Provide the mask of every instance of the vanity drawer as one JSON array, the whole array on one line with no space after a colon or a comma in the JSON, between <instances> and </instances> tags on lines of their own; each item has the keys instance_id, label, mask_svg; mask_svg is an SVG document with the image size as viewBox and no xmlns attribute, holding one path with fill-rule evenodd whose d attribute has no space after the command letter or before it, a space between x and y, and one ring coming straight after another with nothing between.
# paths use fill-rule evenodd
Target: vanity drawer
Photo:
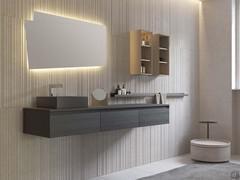
<instances>
[{"instance_id":1,"label":"vanity drawer","mask_svg":"<svg viewBox=\"0 0 240 180\"><path fill-rule=\"evenodd\" d=\"M97 113L93 112L94 113L60 113L51 116L51 136L54 137L65 136L81 134L88 133L92 133L100 131L100 114L98 111Z\"/></svg>"},{"instance_id":2,"label":"vanity drawer","mask_svg":"<svg viewBox=\"0 0 240 180\"><path fill-rule=\"evenodd\" d=\"M101 112L101 129L102 131L107 130L113 130L118 129L129 128L138 127L139 123L138 118L138 111L136 110L119 110L115 111L109 111Z\"/></svg>"},{"instance_id":3,"label":"vanity drawer","mask_svg":"<svg viewBox=\"0 0 240 180\"><path fill-rule=\"evenodd\" d=\"M169 108L155 108L151 109L147 109L141 110L139 112L139 126L149 126L153 125L168 124L169 122Z\"/></svg>"}]
</instances>

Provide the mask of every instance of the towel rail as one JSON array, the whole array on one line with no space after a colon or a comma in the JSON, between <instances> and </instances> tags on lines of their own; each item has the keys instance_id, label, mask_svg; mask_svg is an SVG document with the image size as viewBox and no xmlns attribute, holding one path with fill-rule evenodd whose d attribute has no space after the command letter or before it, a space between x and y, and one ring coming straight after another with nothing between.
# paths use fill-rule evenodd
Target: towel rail
<instances>
[{"instance_id":1,"label":"towel rail","mask_svg":"<svg viewBox=\"0 0 240 180\"><path fill-rule=\"evenodd\" d=\"M167 98L182 98L186 96L188 96L188 94L184 93L167 93Z\"/></svg>"}]
</instances>

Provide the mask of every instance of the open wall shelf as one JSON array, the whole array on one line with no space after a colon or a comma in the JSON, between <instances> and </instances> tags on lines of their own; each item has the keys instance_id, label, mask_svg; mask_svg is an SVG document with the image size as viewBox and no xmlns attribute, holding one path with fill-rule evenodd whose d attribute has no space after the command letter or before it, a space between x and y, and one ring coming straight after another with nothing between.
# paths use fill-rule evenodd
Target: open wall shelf
<instances>
[{"instance_id":1,"label":"open wall shelf","mask_svg":"<svg viewBox=\"0 0 240 180\"><path fill-rule=\"evenodd\" d=\"M155 64L154 73L157 75L169 75L169 46L169 36L159 34L155 34L153 40L154 38L154 47L157 47L153 49L153 57Z\"/></svg>"},{"instance_id":2,"label":"open wall shelf","mask_svg":"<svg viewBox=\"0 0 240 180\"><path fill-rule=\"evenodd\" d=\"M139 30L135 31L130 32L130 74L133 75L152 75L153 73L153 59L152 55L153 45L153 34L150 32Z\"/></svg>"},{"instance_id":3,"label":"open wall shelf","mask_svg":"<svg viewBox=\"0 0 240 180\"><path fill-rule=\"evenodd\" d=\"M110 98L140 98L151 97L155 97L157 93L131 93L133 94L125 95L115 95ZM189 96L188 95L187 93L160 93L165 96L167 97L165 98L184 98L185 96Z\"/></svg>"},{"instance_id":4,"label":"open wall shelf","mask_svg":"<svg viewBox=\"0 0 240 180\"><path fill-rule=\"evenodd\" d=\"M154 34L151 32L141 30L137 30L135 31L131 31L130 34L130 74L133 75L169 75L169 41L169 36L158 34Z\"/></svg>"}]
</instances>

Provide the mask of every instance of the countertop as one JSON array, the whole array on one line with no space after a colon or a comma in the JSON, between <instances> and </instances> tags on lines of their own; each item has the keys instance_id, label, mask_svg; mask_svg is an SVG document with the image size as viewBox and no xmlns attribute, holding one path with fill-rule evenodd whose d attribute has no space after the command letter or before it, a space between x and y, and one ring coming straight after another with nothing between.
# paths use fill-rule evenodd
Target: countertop
<instances>
[{"instance_id":1,"label":"countertop","mask_svg":"<svg viewBox=\"0 0 240 180\"><path fill-rule=\"evenodd\" d=\"M86 108L82 108L66 109L55 109L39 108L35 107L23 108L26 109L37 110L41 111L58 112L65 112L82 111L98 111L118 110L134 109L149 108L157 108L164 107L169 108L169 105L167 104L119 104L117 105L112 105L97 107L92 107L90 106Z\"/></svg>"}]
</instances>

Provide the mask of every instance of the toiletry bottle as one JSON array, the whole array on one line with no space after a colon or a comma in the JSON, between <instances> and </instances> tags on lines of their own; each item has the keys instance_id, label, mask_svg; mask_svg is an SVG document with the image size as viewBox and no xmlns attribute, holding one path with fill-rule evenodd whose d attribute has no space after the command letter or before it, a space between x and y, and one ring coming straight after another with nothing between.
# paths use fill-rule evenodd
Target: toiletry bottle
<instances>
[{"instance_id":1,"label":"toiletry bottle","mask_svg":"<svg viewBox=\"0 0 240 180\"><path fill-rule=\"evenodd\" d=\"M125 85L124 83L121 91L122 95L126 95L127 93L127 91L125 87Z\"/></svg>"},{"instance_id":2,"label":"toiletry bottle","mask_svg":"<svg viewBox=\"0 0 240 180\"><path fill-rule=\"evenodd\" d=\"M146 73L146 69L145 65L142 65L142 73L145 74Z\"/></svg>"},{"instance_id":3,"label":"toiletry bottle","mask_svg":"<svg viewBox=\"0 0 240 180\"><path fill-rule=\"evenodd\" d=\"M160 94L158 93L156 94L155 95L156 101L155 99L156 104L160 104Z\"/></svg>"},{"instance_id":4,"label":"toiletry bottle","mask_svg":"<svg viewBox=\"0 0 240 180\"><path fill-rule=\"evenodd\" d=\"M118 90L120 89L120 85L118 84L115 90L115 95L118 95Z\"/></svg>"},{"instance_id":5,"label":"toiletry bottle","mask_svg":"<svg viewBox=\"0 0 240 180\"><path fill-rule=\"evenodd\" d=\"M117 85L117 89L116 90L118 95L122 95L122 91L121 90L120 85Z\"/></svg>"},{"instance_id":6,"label":"toiletry bottle","mask_svg":"<svg viewBox=\"0 0 240 180\"><path fill-rule=\"evenodd\" d=\"M146 33L145 38L145 40L146 42L145 41L146 45L150 45L149 37Z\"/></svg>"}]
</instances>

